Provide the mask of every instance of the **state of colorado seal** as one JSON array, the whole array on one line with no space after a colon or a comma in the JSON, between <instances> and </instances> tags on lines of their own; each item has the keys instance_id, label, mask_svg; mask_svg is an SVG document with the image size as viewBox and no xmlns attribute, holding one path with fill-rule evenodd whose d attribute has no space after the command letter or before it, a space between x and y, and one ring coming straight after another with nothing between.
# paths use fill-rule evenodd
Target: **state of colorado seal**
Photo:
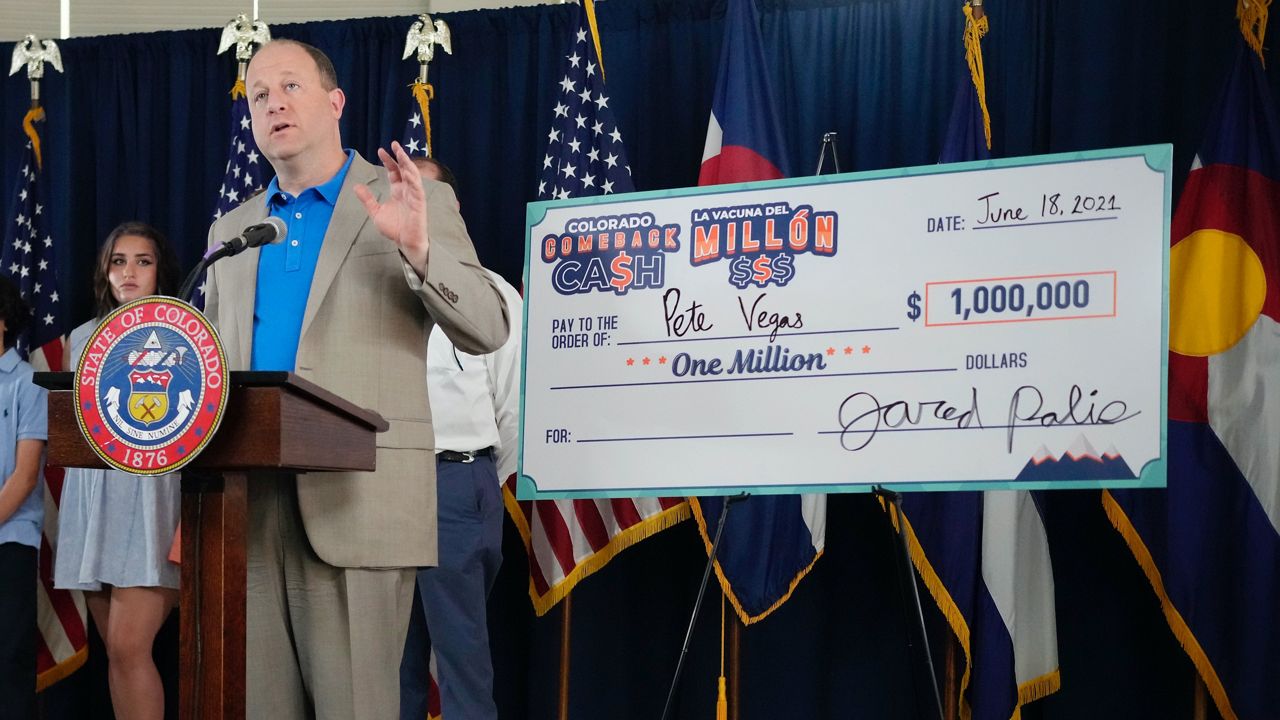
<instances>
[{"instance_id":1,"label":"state of colorado seal","mask_svg":"<svg viewBox=\"0 0 1280 720\"><path fill-rule=\"evenodd\" d=\"M74 392L76 415L82 432L91 447L108 465L134 474L155 475L173 471L193 460L215 434L226 407L228 378L225 353L211 324L197 309L175 298L156 296L135 300L114 310L91 334L75 373Z\"/></svg>"}]
</instances>

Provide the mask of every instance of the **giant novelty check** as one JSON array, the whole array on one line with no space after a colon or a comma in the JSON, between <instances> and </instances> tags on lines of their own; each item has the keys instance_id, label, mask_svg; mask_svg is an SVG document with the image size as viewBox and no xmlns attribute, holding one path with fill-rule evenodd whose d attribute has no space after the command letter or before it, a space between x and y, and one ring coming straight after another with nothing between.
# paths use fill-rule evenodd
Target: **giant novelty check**
<instances>
[{"instance_id":1,"label":"giant novelty check","mask_svg":"<svg viewBox=\"0 0 1280 720\"><path fill-rule=\"evenodd\" d=\"M528 206L520 496L561 497L848 491L878 484L902 490L1164 486L1167 290L1171 147L1166 145L770 182L535 203Z\"/></svg>"}]
</instances>

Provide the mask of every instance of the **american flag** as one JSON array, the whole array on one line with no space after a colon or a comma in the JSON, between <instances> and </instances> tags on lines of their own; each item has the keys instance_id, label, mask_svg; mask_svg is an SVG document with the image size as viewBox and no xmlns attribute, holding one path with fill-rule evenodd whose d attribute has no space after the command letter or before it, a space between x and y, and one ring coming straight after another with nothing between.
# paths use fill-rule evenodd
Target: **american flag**
<instances>
[{"instance_id":1,"label":"american flag","mask_svg":"<svg viewBox=\"0 0 1280 720\"><path fill-rule=\"evenodd\" d=\"M42 200L40 137L35 125L44 118L43 110L36 108L28 113L23 123L28 138L21 161L13 198L5 219L0 269L12 279L32 309L33 319L27 331L18 340L18 350L38 370L61 370L65 327L65 303L59 295L55 267L55 244L49 228L49 209ZM69 674L82 665L87 657L86 612L81 593L53 589L53 549L56 545L58 509L63 479L62 468L45 467L45 519L39 559L39 579L37 589L37 618L40 634L37 652L37 691Z\"/></svg>"},{"instance_id":2,"label":"american flag","mask_svg":"<svg viewBox=\"0 0 1280 720\"><path fill-rule=\"evenodd\" d=\"M517 501L513 475L504 486L504 502L527 547L530 572L530 594L536 613L545 614L581 580L601 568L620 551L653 534L689 517L689 505L683 498L654 498L538 501ZM554 119L540 173L538 197L546 200L634 191L620 132L610 106L596 37L587 14L594 12L589 0L577 8L576 19L566 41L555 93Z\"/></svg>"},{"instance_id":3,"label":"american flag","mask_svg":"<svg viewBox=\"0 0 1280 720\"><path fill-rule=\"evenodd\" d=\"M18 286L24 299L32 306L33 320L26 333L18 339L18 350L24 357L31 356L33 348L38 350L31 359L33 363L42 363L45 369L60 369L62 358L62 338L65 329L61 311L62 302L57 290L54 263L55 256L52 237L48 230L47 208L40 200L41 191L39 157L34 148L39 136L27 141L6 231L2 258L4 270Z\"/></svg>"},{"instance_id":4,"label":"american flag","mask_svg":"<svg viewBox=\"0 0 1280 720\"><path fill-rule=\"evenodd\" d=\"M246 199L261 191L265 186L263 181L265 160L260 155L252 134L249 110L244 82L238 79L231 92L232 98L230 136L228 158L213 215L214 221L238 206ZM192 301L198 307L204 307L204 280L198 286Z\"/></svg>"},{"instance_id":5,"label":"american flag","mask_svg":"<svg viewBox=\"0 0 1280 720\"><path fill-rule=\"evenodd\" d=\"M506 507L523 539L527 550L530 575L530 595L536 614L543 615L568 594L577 583L601 568L618 553L639 541L690 517L689 503L684 498L660 498L518 501L515 495L515 475L504 484L503 493Z\"/></svg>"},{"instance_id":6,"label":"american flag","mask_svg":"<svg viewBox=\"0 0 1280 720\"><path fill-rule=\"evenodd\" d=\"M434 94L430 85L417 82L412 85L414 101L402 135L401 144L409 155L428 157L432 156L428 135L428 131L430 127L429 109L426 101Z\"/></svg>"},{"instance_id":7,"label":"american flag","mask_svg":"<svg viewBox=\"0 0 1280 720\"><path fill-rule=\"evenodd\" d=\"M587 13L592 12L590 0L586 0L578 6L575 22L567 40L558 75L553 121L547 135L548 144L539 175L538 199L554 199L631 192L634 188L621 134L611 107L599 54L599 39L592 31L594 23L589 21Z\"/></svg>"}]
</instances>

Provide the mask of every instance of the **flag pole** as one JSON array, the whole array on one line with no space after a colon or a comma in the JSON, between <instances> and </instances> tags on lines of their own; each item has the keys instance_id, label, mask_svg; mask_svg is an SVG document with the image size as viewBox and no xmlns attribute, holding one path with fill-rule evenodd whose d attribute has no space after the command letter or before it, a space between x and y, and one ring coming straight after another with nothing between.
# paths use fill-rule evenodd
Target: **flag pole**
<instances>
[{"instance_id":1,"label":"flag pole","mask_svg":"<svg viewBox=\"0 0 1280 720\"><path fill-rule=\"evenodd\" d=\"M944 708L945 720L956 720L958 717L959 693L957 677L958 671L958 643L953 633L946 633L946 646L944 688L945 704Z\"/></svg>"},{"instance_id":2,"label":"flag pole","mask_svg":"<svg viewBox=\"0 0 1280 720\"><path fill-rule=\"evenodd\" d=\"M561 625L558 696L558 720L569 720L570 661L572 609L572 591L566 593L561 604Z\"/></svg>"},{"instance_id":3,"label":"flag pole","mask_svg":"<svg viewBox=\"0 0 1280 720\"><path fill-rule=\"evenodd\" d=\"M740 694L741 642L742 634L746 627L735 612L730 625L730 639L729 643L730 655L730 664L729 677L730 695L728 699L729 720L738 720L740 715Z\"/></svg>"},{"instance_id":4,"label":"flag pole","mask_svg":"<svg viewBox=\"0 0 1280 720\"><path fill-rule=\"evenodd\" d=\"M720 603L720 658L716 712L716 720L728 720L728 703L725 670L725 648L726 598L722 588Z\"/></svg>"},{"instance_id":5,"label":"flag pole","mask_svg":"<svg viewBox=\"0 0 1280 720\"><path fill-rule=\"evenodd\" d=\"M1203 679L1197 670L1193 666L1192 670L1194 691L1193 694L1193 701L1192 716L1193 720L1206 720L1207 716L1207 689Z\"/></svg>"}]
</instances>

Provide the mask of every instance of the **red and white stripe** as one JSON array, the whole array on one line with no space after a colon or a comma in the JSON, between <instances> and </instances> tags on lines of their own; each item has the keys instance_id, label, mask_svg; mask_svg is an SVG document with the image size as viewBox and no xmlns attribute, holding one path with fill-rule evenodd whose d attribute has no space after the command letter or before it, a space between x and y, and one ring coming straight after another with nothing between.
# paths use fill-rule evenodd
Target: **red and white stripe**
<instances>
[{"instance_id":1,"label":"red and white stripe","mask_svg":"<svg viewBox=\"0 0 1280 720\"><path fill-rule=\"evenodd\" d=\"M37 692L42 690L78 669L87 660L86 608L82 592L55 589L53 585L54 549L57 545L58 511L62 491L63 468L46 465L44 474L45 480L43 536L39 556L37 592L37 623L39 630L37 650ZM36 371L62 370L63 337L49 342L31 354L29 361Z\"/></svg>"},{"instance_id":2,"label":"red and white stripe","mask_svg":"<svg viewBox=\"0 0 1280 720\"><path fill-rule=\"evenodd\" d=\"M530 595L537 615L543 615L561 599L580 581L602 567L619 552L647 537L690 517L687 499L658 497L575 500L520 501L516 499L513 475L504 485L503 493L506 507L522 537L528 552L530 572Z\"/></svg>"}]
</instances>

